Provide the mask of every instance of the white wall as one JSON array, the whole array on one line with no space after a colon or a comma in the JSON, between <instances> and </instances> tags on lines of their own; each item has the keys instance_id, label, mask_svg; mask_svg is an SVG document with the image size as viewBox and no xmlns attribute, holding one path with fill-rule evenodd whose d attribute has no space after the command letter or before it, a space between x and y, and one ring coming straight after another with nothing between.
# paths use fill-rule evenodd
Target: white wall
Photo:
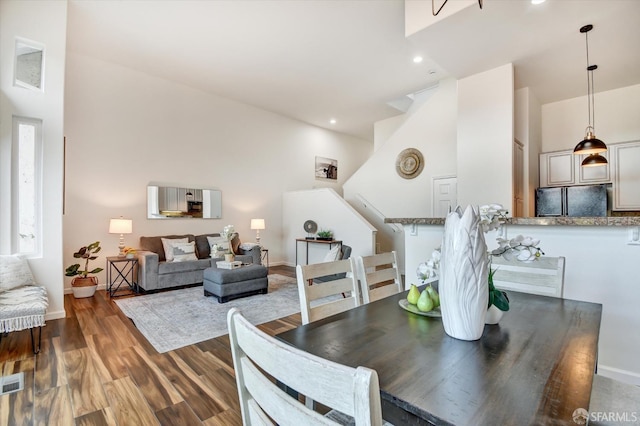
<instances>
[{"instance_id":1,"label":"white wall","mask_svg":"<svg viewBox=\"0 0 640 426\"><path fill-rule=\"evenodd\" d=\"M514 103L513 68L512 64L507 64L500 67L462 79L458 81L457 162L457 176L458 204L464 206L469 204L476 205L491 203L499 203L510 209L513 197L512 182L512 147L514 136Z\"/></svg>"},{"instance_id":2,"label":"white wall","mask_svg":"<svg viewBox=\"0 0 640 426\"><path fill-rule=\"evenodd\" d=\"M285 262L290 241L283 239L282 193L286 191L324 187L340 190L342 183L372 154L371 142L322 129L244 104L209 94L126 68L69 52L67 56L65 130L67 141L66 205L64 243L64 264L71 264L73 252L83 245L96 240L102 241L103 251L95 266L104 266L105 256L117 254L118 236L107 234L109 218L122 216L133 219L133 234L125 236L125 244L136 247L140 236L164 235L175 233L201 233L221 231L225 224L234 224L243 241L253 241L256 233L249 229L250 219L259 217L266 219L266 229L261 232L261 242L269 251L272 264ZM222 220L179 219L163 220L146 220L146 186L151 181L187 187L219 188L222 192ZM315 180L315 155L338 159L338 181Z\"/></svg>"},{"instance_id":3,"label":"white wall","mask_svg":"<svg viewBox=\"0 0 640 426\"><path fill-rule=\"evenodd\" d=\"M635 85L618 89L596 93L594 98L595 104L595 135L606 143L623 142L640 139L640 85ZM543 152L571 149L585 137L585 128L588 126L587 95L580 97L542 105L542 148Z\"/></svg>"},{"instance_id":4,"label":"white wall","mask_svg":"<svg viewBox=\"0 0 640 426\"><path fill-rule=\"evenodd\" d=\"M508 225L507 238L520 234L532 236L541 240L541 247L547 256L562 256L566 257L564 298L603 304L603 310L599 342L598 373L640 385L640 366L637 361L640 350L640 336L637 332L640 327L640 285L638 265L640 246L626 244L629 230L625 227L553 226L532 226ZM417 236L409 236L410 226L405 226L407 261L407 271L414 271L419 263L428 259L434 249L440 246L443 230L442 226L419 225ZM485 236L490 249L495 247L495 232ZM407 282L416 279L415 275L407 275ZM509 311L508 315L517 315L516 311Z\"/></svg>"},{"instance_id":5,"label":"white wall","mask_svg":"<svg viewBox=\"0 0 640 426\"><path fill-rule=\"evenodd\" d=\"M41 257L29 259L29 263L38 283L47 288L49 300L47 319L64 317L62 243L62 208L64 77L65 65L67 1L0 1L0 8L0 86L1 92L0 111L0 253L10 253L11 211L11 151L12 115L42 119L43 143L43 169L42 198L43 211L42 230L43 252ZM15 37L22 37L45 45L44 64L44 92L39 92L13 86L13 61Z\"/></svg>"},{"instance_id":6,"label":"white wall","mask_svg":"<svg viewBox=\"0 0 640 426\"><path fill-rule=\"evenodd\" d=\"M318 263L323 260L329 249L328 245L320 244L308 244L309 256L307 260L306 256L307 244L303 242L296 242L296 239L304 238L308 235L304 230L303 225L308 219L316 222L319 230L331 230L334 238L353 248L351 256L367 256L374 253L374 245L376 238L376 228L372 226L332 189L325 189L287 192L283 194L283 242L289 266L296 266L296 246L298 251L297 264Z\"/></svg>"},{"instance_id":7,"label":"white wall","mask_svg":"<svg viewBox=\"0 0 640 426\"><path fill-rule=\"evenodd\" d=\"M431 213L431 181L433 177L456 174L456 84L454 79L441 81L439 87L435 88L427 101L414 110L409 111L403 123L358 171L344 184L344 197L351 202L357 194L360 194L387 217L425 217ZM398 154L406 148L417 148L423 155L425 164L422 173L414 179L404 179L397 174L395 165Z\"/></svg>"}]
</instances>

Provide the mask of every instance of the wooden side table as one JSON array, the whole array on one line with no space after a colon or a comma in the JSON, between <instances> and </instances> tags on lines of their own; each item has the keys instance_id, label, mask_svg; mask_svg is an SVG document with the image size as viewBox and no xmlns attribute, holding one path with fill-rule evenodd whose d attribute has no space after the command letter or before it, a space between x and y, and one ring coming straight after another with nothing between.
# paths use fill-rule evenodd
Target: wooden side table
<instances>
[{"instance_id":1,"label":"wooden side table","mask_svg":"<svg viewBox=\"0 0 640 426\"><path fill-rule=\"evenodd\" d=\"M296 266L298 263L298 243L303 242L306 244L306 264L308 264L309 248L309 244L323 244L328 245L330 250L334 244L342 245L342 240L322 240L312 239L300 238L296 240Z\"/></svg>"},{"instance_id":2,"label":"wooden side table","mask_svg":"<svg viewBox=\"0 0 640 426\"><path fill-rule=\"evenodd\" d=\"M130 258L115 256L107 257L107 291L110 297L115 297L127 294L138 293L139 290L136 279L138 262L137 258ZM123 284L127 284L122 289ZM129 291L126 293L121 293L124 291Z\"/></svg>"}]
</instances>

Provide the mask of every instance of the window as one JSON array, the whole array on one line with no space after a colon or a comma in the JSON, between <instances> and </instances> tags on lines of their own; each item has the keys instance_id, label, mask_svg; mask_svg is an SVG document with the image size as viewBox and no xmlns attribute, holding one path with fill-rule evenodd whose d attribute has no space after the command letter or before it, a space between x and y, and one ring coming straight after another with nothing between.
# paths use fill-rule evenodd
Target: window
<instances>
[{"instance_id":1,"label":"window","mask_svg":"<svg viewBox=\"0 0 640 426\"><path fill-rule=\"evenodd\" d=\"M12 192L13 215L12 226L12 252L35 256L40 254L42 245L41 224L42 210L41 206L42 136L42 120L14 117L13 121Z\"/></svg>"}]
</instances>

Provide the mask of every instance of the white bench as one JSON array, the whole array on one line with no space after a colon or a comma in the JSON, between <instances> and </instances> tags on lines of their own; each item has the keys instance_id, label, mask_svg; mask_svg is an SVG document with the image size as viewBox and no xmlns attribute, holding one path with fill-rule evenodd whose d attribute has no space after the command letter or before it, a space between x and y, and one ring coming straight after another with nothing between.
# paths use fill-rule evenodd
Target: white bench
<instances>
[{"instance_id":1,"label":"white bench","mask_svg":"<svg viewBox=\"0 0 640 426\"><path fill-rule=\"evenodd\" d=\"M15 255L0 255L0 338L10 332L30 329L32 348L35 355L40 351L41 337L41 328L45 323L45 315L48 305L48 298L46 288L36 285L27 261L19 256ZM38 343L36 348L33 330L37 326L39 330Z\"/></svg>"},{"instance_id":2,"label":"white bench","mask_svg":"<svg viewBox=\"0 0 640 426\"><path fill-rule=\"evenodd\" d=\"M3 335L10 332L30 329L33 354L39 353L41 341L41 328L45 323L45 315L48 304L48 299L46 290L42 287L29 285L16 288L0 293L0 342ZM34 340L33 329L37 327L39 330L38 341L37 348Z\"/></svg>"}]
</instances>

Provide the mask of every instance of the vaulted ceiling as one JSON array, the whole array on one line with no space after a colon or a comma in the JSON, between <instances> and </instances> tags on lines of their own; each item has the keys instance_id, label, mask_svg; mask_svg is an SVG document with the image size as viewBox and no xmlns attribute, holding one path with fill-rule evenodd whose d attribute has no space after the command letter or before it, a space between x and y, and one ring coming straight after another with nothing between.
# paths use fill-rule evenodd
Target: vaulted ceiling
<instances>
[{"instance_id":1,"label":"vaulted ceiling","mask_svg":"<svg viewBox=\"0 0 640 426\"><path fill-rule=\"evenodd\" d=\"M584 36L578 29L585 24L595 25L589 36L590 59L599 66L595 74L596 92L640 83L640 0L549 0L535 7L528 0L484 0L484 8L469 7L405 38L405 6L402 0L233 0L159 1L71 0L69 4L67 49L70 53L90 56L246 103L309 123L371 140L374 122L399 114L388 103L430 86L447 77L461 78L511 62L515 66L516 88L530 87L542 104L586 94L586 64ZM412 59L419 53L426 60L416 65Z\"/></svg>"}]
</instances>

